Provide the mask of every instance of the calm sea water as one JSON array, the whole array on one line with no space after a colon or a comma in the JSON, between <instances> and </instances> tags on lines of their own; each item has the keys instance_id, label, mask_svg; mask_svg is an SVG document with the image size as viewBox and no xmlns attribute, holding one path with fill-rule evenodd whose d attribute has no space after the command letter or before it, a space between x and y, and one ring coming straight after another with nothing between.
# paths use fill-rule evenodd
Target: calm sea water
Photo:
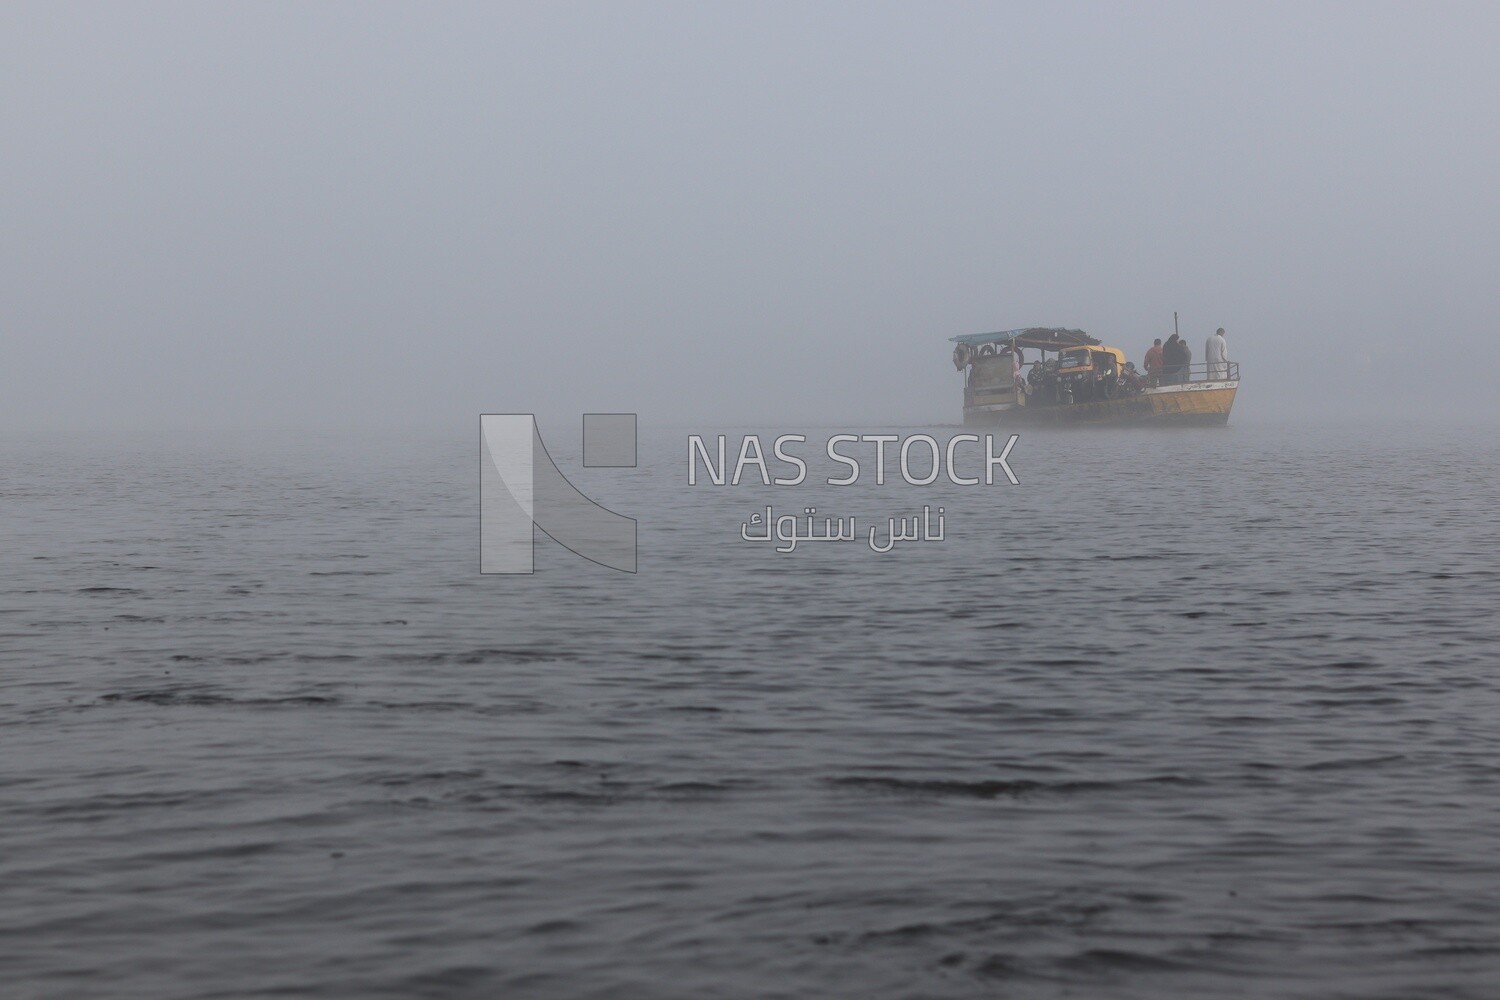
<instances>
[{"instance_id":1,"label":"calm sea water","mask_svg":"<svg viewBox=\"0 0 1500 1000\"><path fill-rule=\"evenodd\" d=\"M583 562L544 538L534 577L478 576L478 431L445 441L271 440L208 448L5 444L0 460L0 962L7 996L29 997L1208 997L1491 997L1500 978L1500 446L1491 434L1245 425L1215 431L1023 433L1012 460L1022 486L686 487L686 431L646 431L638 470L581 470L564 434L548 440L565 471L606 505L640 519L640 573L631 577ZM860 544L805 546L788 555L739 539L741 523L766 505L871 519L944 505L946 538L877 554Z\"/></svg>"}]
</instances>

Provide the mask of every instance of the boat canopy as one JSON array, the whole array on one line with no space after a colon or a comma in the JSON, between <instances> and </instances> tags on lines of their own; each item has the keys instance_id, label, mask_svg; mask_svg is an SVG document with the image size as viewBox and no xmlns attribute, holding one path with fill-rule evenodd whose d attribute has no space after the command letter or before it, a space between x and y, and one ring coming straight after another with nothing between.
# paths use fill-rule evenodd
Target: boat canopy
<instances>
[{"instance_id":1,"label":"boat canopy","mask_svg":"<svg viewBox=\"0 0 1500 1000\"><path fill-rule=\"evenodd\" d=\"M1099 345L1100 341L1081 330L1058 328L1041 328L1033 327L990 333L962 335L950 338L951 342L977 347L987 344L1014 344L1020 347L1037 349L1045 351L1060 351L1071 347Z\"/></svg>"}]
</instances>

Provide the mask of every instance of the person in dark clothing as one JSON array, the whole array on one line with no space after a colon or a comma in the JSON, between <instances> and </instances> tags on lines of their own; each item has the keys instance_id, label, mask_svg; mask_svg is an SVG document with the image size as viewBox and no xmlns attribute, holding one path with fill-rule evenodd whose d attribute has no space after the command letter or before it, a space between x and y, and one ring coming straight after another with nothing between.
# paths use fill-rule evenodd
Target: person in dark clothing
<instances>
[{"instance_id":1,"label":"person in dark clothing","mask_svg":"<svg viewBox=\"0 0 1500 1000\"><path fill-rule=\"evenodd\" d=\"M1185 338L1180 338L1179 343L1181 358L1181 376L1178 381L1181 382L1191 381L1191 374L1192 352L1189 344Z\"/></svg>"},{"instance_id":2,"label":"person in dark clothing","mask_svg":"<svg viewBox=\"0 0 1500 1000\"><path fill-rule=\"evenodd\" d=\"M1182 348L1186 345L1175 332L1162 347L1162 374L1161 381L1165 384L1173 384L1182 381Z\"/></svg>"}]
</instances>

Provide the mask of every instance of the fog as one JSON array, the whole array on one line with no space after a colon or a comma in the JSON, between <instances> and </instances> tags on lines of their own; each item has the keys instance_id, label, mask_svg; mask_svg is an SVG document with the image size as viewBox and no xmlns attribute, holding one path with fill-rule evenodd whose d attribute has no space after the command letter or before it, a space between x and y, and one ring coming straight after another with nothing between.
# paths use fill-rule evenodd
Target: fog
<instances>
[{"instance_id":1,"label":"fog","mask_svg":"<svg viewBox=\"0 0 1500 1000\"><path fill-rule=\"evenodd\" d=\"M1486 5L645 4L7 4L0 8L0 123L6 166L0 190L0 418L7 434L58 428L464 427L483 411L531 411L574 427L581 410L638 411L646 424L939 422L959 419L961 389L946 337L1030 325L1078 326L1139 357L1177 312L1200 360L1204 337L1222 325L1245 379L1234 419L1495 414L1487 368L1500 236L1500 66L1492 55L1500 13Z\"/></svg>"}]
</instances>

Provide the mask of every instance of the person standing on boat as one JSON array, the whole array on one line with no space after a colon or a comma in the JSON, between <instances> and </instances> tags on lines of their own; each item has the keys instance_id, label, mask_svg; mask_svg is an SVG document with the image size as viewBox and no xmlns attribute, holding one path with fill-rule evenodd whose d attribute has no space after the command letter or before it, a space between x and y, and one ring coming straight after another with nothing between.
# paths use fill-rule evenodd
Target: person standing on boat
<instances>
[{"instance_id":1,"label":"person standing on boat","mask_svg":"<svg viewBox=\"0 0 1500 1000\"><path fill-rule=\"evenodd\" d=\"M1209 337L1206 343L1205 361L1208 365L1208 378L1216 380L1221 380L1227 378L1228 372L1228 359L1224 328L1219 328L1215 334Z\"/></svg>"},{"instance_id":2,"label":"person standing on boat","mask_svg":"<svg viewBox=\"0 0 1500 1000\"><path fill-rule=\"evenodd\" d=\"M1181 340L1178 334L1174 333L1168 339L1162 349L1162 383L1176 383L1182 381L1182 373L1183 357L1182 350L1185 345Z\"/></svg>"},{"instance_id":3,"label":"person standing on boat","mask_svg":"<svg viewBox=\"0 0 1500 1000\"><path fill-rule=\"evenodd\" d=\"M1159 382L1163 363L1163 350L1161 338L1156 338L1152 347L1146 352L1143 363L1146 374L1152 385Z\"/></svg>"},{"instance_id":4,"label":"person standing on boat","mask_svg":"<svg viewBox=\"0 0 1500 1000\"><path fill-rule=\"evenodd\" d=\"M1179 382L1186 382L1192 379L1191 373L1192 353L1188 342L1184 339L1179 339L1179 346L1181 361Z\"/></svg>"}]
</instances>

